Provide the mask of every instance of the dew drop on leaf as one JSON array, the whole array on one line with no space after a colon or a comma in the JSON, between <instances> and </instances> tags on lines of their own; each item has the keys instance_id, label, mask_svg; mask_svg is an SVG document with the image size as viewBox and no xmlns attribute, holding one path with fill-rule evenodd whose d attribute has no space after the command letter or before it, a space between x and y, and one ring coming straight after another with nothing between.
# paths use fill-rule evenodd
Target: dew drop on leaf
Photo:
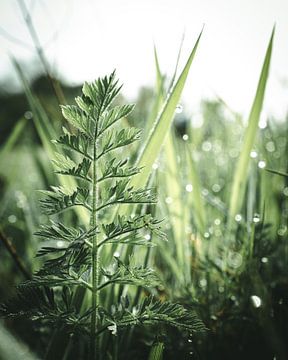
<instances>
[{"instance_id":1,"label":"dew drop on leaf","mask_svg":"<svg viewBox=\"0 0 288 360\"><path fill-rule=\"evenodd\" d=\"M179 103L176 107L175 112L179 114L180 112L181 114L183 110L183 106L180 104Z\"/></svg>"}]
</instances>

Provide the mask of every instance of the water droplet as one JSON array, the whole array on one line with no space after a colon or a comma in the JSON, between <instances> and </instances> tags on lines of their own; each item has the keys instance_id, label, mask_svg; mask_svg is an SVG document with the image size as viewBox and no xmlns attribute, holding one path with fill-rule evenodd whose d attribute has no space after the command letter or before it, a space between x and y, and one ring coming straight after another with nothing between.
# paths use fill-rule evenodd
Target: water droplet
<instances>
[{"instance_id":1,"label":"water droplet","mask_svg":"<svg viewBox=\"0 0 288 360\"><path fill-rule=\"evenodd\" d=\"M251 151L250 153L250 157L253 158L257 158L258 155L256 151Z\"/></svg>"},{"instance_id":2,"label":"water droplet","mask_svg":"<svg viewBox=\"0 0 288 360\"><path fill-rule=\"evenodd\" d=\"M262 257L261 260L262 263L268 263L268 258L266 257Z\"/></svg>"},{"instance_id":3,"label":"water droplet","mask_svg":"<svg viewBox=\"0 0 288 360\"><path fill-rule=\"evenodd\" d=\"M221 224L221 220L218 218L217 217L214 221L214 224L218 226L219 225Z\"/></svg>"},{"instance_id":4,"label":"water droplet","mask_svg":"<svg viewBox=\"0 0 288 360\"><path fill-rule=\"evenodd\" d=\"M179 114L180 112L181 114L183 110L183 106L180 104L179 103L176 107L175 112Z\"/></svg>"},{"instance_id":5,"label":"water droplet","mask_svg":"<svg viewBox=\"0 0 288 360\"><path fill-rule=\"evenodd\" d=\"M194 114L191 120L192 126L194 128L201 128L203 126L204 122L204 120L202 114L198 113L200 114Z\"/></svg>"},{"instance_id":6,"label":"water droplet","mask_svg":"<svg viewBox=\"0 0 288 360\"><path fill-rule=\"evenodd\" d=\"M265 129L267 126L267 121L265 120L260 120L259 125L258 125L260 129Z\"/></svg>"},{"instance_id":7,"label":"water droplet","mask_svg":"<svg viewBox=\"0 0 288 360\"><path fill-rule=\"evenodd\" d=\"M277 234L280 236L284 236L287 230L287 226L282 226L278 229Z\"/></svg>"},{"instance_id":8,"label":"water droplet","mask_svg":"<svg viewBox=\"0 0 288 360\"><path fill-rule=\"evenodd\" d=\"M261 298L255 295L252 295L250 298L253 306L256 308L259 308L260 307L262 303Z\"/></svg>"},{"instance_id":9,"label":"water droplet","mask_svg":"<svg viewBox=\"0 0 288 360\"><path fill-rule=\"evenodd\" d=\"M150 240L151 238L150 234L147 234L144 236L146 240Z\"/></svg>"},{"instance_id":10,"label":"water droplet","mask_svg":"<svg viewBox=\"0 0 288 360\"><path fill-rule=\"evenodd\" d=\"M219 286L218 289L218 290L219 293L223 293L225 289L224 288L223 286Z\"/></svg>"},{"instance_id":11,"label":"water droplet","mask_svg":"<svg viewBox=\"0 0 288 360\"><path fill-rule=\"evenodd\" d=\"M201 192L203 196L207 196L209 193L207 189L203 189Z\"/></svg>"},{"instance_id":12,"label":"water droplet","mask_svg":"<svg viewBox=\"0 0 288 360\"><path fill-rule=\"evenodd\" d=\"M286 196L288 196L288 187L285 187L283 191L283 194Z\"/></svg>"},{"instance_id":13,"label":"water droplet","mask_svg":"<svg viewBox=\"0 0 288 360\"><path fill-rule=\"evenodd\" d=\"M188 342L191 343L192 343L192 339L188 339Z\"/></svg>"},{"instance_id":14,"label":"water droplet","mask_svg":"<svg viewBox=\"0 0 288 360\"><path fill-rule=\"evenodd\" d=\"M258 167L262 169L266 167L266 162L262 160L258 162Z\"/></svg>"},{"instance_id":15,"label":"water droplet","mask_svg":"<svg viewBox=\"0 0 288 360\"><path fill-rule=\"evenodd\" d=\"M256 213L255 213L253 217L253 222L255 223L259 223L260 221L260 215Z\"/></svg>"},{"instance_id":16,"label":"water droplet","mask_svg":"<svg viewBox=\"0 0 288 360\"><path fill-rule=\"evenodd\" d=\"M186 134L185 133L182 137L184 141L187 141L189 138L190 137Z\"/></svg>"},{"instance_id":17,"label":"water droplet","mask_svg":"<svg viewBox=\"0 0 288 360\"><path fill-rule=\"evenodd\" d=\"M185 188L187 192L192 192L193 191L193 187L192 184L187 184Z\"/></svg>"},{"instance_id":18,"label":"water droplet","mask_svg":"<svg viewBox=\"0 0 288 360\"><path fill-rule=\"evenodd\" d=\"M199 283L200 287L206 287L207 285L207 280L204 278L200 280Z\"/></svg>"},{"instance_id":19,"label":"water droplet","mask_svg":"<svg viewBox=\"0 0 288 360\"><path fill-rule=\"evenodd\" d=\"M216 229L214 233L216 237L218 237L222 236L222 233L220 229Z\"/></svg>"},{"instance_id":20,"label":"water droplet","mask_svg":"<svg viewBox=\"0 0 288 360\"><path fill-rule=\"evenodd\" d=\"M242 219L242 215L240 214L236 214L235 216L235 220L238 222L240 222Z\"/></svg>"},{"instance_id":21,"label":"water droplet","mask_svg":"<svg viewBox=\"0 0 288 360\"><path fill-rule=\"evenodd\" d=\"M277 159L279 159L281 155L279 151L275 151L273 154L273 157Z\"/></svg>"},{"instance_id":22,"label":"water droplet","mask_svg":"<svg viewBox=\"0 0 288 360\"><path fill-rule=\"evenodd\" d=\"M24 113L24 117L28 120L29 120L33 118L33 113L31 111L27 111Z\"/></svg>"},{"instance_id":23,"label":"water droplet","mask_svg":"<svg viewBox=\"0 0 288 360\"><path fill-rule=\"evenodd\" d=\"M273 141L268 141L270 142L267 142L266 146L265 146L267 150L268 151L270 152L274 152L276 150L275 145Z\"/></svg>"},{"instance_id":24,"label":"water droplet","mask_svg":"<svg viewBox=\"0 0 288 360\"><path fill-rule=\"evenodd\" d=\"M117 250L116 252L114 252L113 256L117 258L121 257L120 256L120 254Z\"/></svg>"},{"instance_id":25,"label":"water droplet","mask_svg":"<svg viewBox=\"0 0 288 360\"><path fill-rule=\"evenodd\" d=\"M166 197L165 201L167 204L171 204L173 201L174 200L170 197Z\"/></svg>"},{"instance_id":26,"label":"water droplet","mask_svg":"<svg viewBox=\"0 0 288 360\"><path fill-rule=\"evenodd\" d=\"M212 144L208 141L204 141L202 145L202 150L206 152L209 152L212 148Z\"/></svg>"},{"instance_id":27,"label":"water droplet","mask_svg":"<svg viewBox=\"0 0 288 360\"><path fill-rule=\"evenodd\" d=\"M221 190L221 186L218 184L213 184L212 187L212 191L215 192L219 192Z\"/></svg>"},{"instance_id":28,"label":"water droplet","mask_svg":"<svg viewBox=\"0 0 288 360\"><path fill-rule=\"evenodd\" d=\"M239 268L242 264L243 260L242 259L242 255L240 253L236 252L231 252L228 254L228 258L227 260L229 265L234 268Z\"/></svg>"},{"instance_id":29,"label":"water droplet","mask_svg":"<svg viewBox=\"0 0 288 360\"><path fill-rule=\"evenodd\" d=\"M158 163L154 162L156 163L153 163L152 167L154 170L158 169L159 166Z\"/></svg>"},{"instance_id":30,"label":"water droplet","mask_svg":"<svg viewBox=\"0 0 288 360\"><path fill-rule=\"evenodd\" d=\"M58 240L56 244L58 248L60 248L64 247L65 243L64 241L60 240L59 241Z\"/></svg>"},{"instance_id":31,"label":"water droplet","mask_svg":"<svg viewBox=\"0 0 288 360\"><path fill-rule=\"evenodd\" d=\"M8 221L11 223L15 223L17 221L17 217L16 216L12 214L13 215L9 215L8 217Z\"/></svg>"},{"instance_id":32,"label":"water droplet","mask_svg":"<svg viewBox=\"0 0 288 360\"><path fill-rule=\"evenodd\" d=\"M205 238L209 238L210 235L209 232L205 232L204 235Z\"/></svg>"}]
</instances>

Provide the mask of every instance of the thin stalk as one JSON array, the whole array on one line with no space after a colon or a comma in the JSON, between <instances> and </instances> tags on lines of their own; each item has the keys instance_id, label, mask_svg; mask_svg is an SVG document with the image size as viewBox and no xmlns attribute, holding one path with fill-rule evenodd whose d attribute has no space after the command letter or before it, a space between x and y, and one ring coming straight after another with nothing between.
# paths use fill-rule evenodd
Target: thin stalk
<instances>
[{"instance_id":1,"label":"thin stalk","mask_svg":"<svg viewBox=\"0 0 288 360\"><path fill-rule=\"evenodd\" d=\"M98 243L97 230L92 239L92 306L93 310L91 319L90 340L91 359L96 359L98 348L98 340L96 335L98 327L98 313L99 297L98 293L99 281L99 260ZM92 187L93 185L92 194L92 205L91 224L92 228L96 228L98 221L98 184L97 177L98 179L97 168L97 154L98 120L96 124L95 135L95 140L93 154Z\"/></svg>"},{"instance_id":2,"label":"thin stalk","mask_svg":"<svg viewBox=\"0 0 288 360\"><path fill-rule=\"evenodd\" d=\"M19 270L27 280L31 279L31 275L29 271L26 268L23 262L19 256L14 246L7 236L0 230L0 240L4 245L11 256L16 265Z\"/></svg>"},{"instance_id":3,"label":"thin stalk","mask_svg":"<svg viewBox=\"0 0 288 360\"><path fill-rule=\"evenodd\" d=\"M33 23L32 18L26 5L24 0L18 0L18 4L27 27L33 42L38 56L45 72L59 104L66 104L66 100L62 89L57 80L53 77L51 73L49 64L45 55L43 47L41 45L37 32Z\"/></svg>"}]
</instances>

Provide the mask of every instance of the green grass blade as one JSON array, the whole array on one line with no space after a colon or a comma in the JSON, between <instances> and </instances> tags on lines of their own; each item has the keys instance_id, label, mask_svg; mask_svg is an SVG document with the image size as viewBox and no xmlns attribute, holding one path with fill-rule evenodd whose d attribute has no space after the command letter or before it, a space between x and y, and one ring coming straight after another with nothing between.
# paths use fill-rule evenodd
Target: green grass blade
<instances>
[{"instance_id":1,"label":"green grass blade","mask_svg":"<svg viewBox=\"0 0 288 360\"><path fill-rule=\"evenodd\" d=\"M193 190L188 197L189 201L191 197L193 212L195 215L196 223L202 236L204 234L206 225L206 219L205 208L203 200L201 194L202 189L201 188L201 184L199 176L193 156L191 146L186 146L186 154L188 170L188 179L192 186Z\"/></svg>"},{"instance_id":2,"label":"green grass blade","mask_svg":"<svg viewBox=\"0 0 288 360\"><path fill-rule=\"evenodd\" d=\"M164 345L162 342L154 343L150 351L148 360L161 360L163 359L163 355Z\"/></svg>"},{"instance_id":3,"label":"green grass blade","mask_svg":"<svg viewBox=\"0 0 288 360\"><path fill-rule=\"evenodd\" d=\"M31 90L23 72L20 66L15 59L12 59L14 66L23 86L29 105L33 114L33 120L37 131L39 135L45 150L47 154L50 159L54 158L55 150L55 145L50 141L57 138L57 135L51 123L49 118L38 99L34 95ZM57 175L60 184L65 187L69 189L75 189L77 185L75 180L72 177ZM87 211L78 207L75 210L80 218L85 224L89 224L89 215ZM61 148L57 148L57 152L62 154Z\"/></svg>"},{"instance_id":4,"label":"green grass blade","mask_svg":"<svg viewBox=\"0 0 288 360\"><path fill-rule=\"evenodd\" d=\"M288 173L282 172L283 171L278 171L271 169L266 169L266 171L271 173L274 174L285 177L288 177Z\"/></svg>"},{"instance_id":5,"label":"green grass blade","mask_svg":"<svg viewBox=\"0 0 288 360\"><path fill-rule=\"evenodd\" d=\"M269 70L272 51L273 40L275 28L273 28L272 34L270 39L261 73L256 93L250 113L247 128L244 136L244 140L241 153L235 171L232 187L229 210L230 219L233 219L236 214L241 208L242 205L244 192L247 180L248 170L250 155L255 139L257 133L258 125L263 103L265 91Z\"/></svg>"},{"instance_id":6,"label":"green grass blade","mask_svg":"<svg viewBox=\"0 0 288 360\"><path fill-rule=\"evenodd\" d=\"M24 117L23 117L19 119L15 125L11 133L5 143L1 148L1 153L3 157L5 153L6 155L14 146L17 142L23 131L26 125L28 120Z\"/></svg>"},{"instance_id":7,"label":"green grass blade","mask_svg":"<svg viewBox=\"0 0 288 360\"><path fill-rule=\"evenodd\" d=\"M196 52L202 33L202 30L184 68L171 92L168 96L165 103L150 132L137 160L137 166L144 167L141 173L133 178L132 185L136 187L141 187L145 186L150 175L152 166L158 157L159 153L169 131L174 115L176 106L179 102L192 63L195 56Z\"/></svg>"},{"instance_id":8,"label":"green grass blade","mask_svg":"<svg viewBox=\"0 0 288 360\"><path fill-rule=\"evenodd\" d=\"M26 360L34 360L38 359L29 351L28 346L21 343L11 334L0 324L0 359L15 360L21 359Z\"/></svg>"}]
</instances>

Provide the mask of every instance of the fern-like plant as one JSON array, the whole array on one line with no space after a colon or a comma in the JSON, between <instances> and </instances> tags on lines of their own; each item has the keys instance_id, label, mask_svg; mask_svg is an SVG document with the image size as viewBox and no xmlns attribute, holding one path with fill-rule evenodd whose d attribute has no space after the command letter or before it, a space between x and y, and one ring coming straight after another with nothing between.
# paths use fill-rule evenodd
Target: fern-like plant
<instances>
[{"instance_id":1,"label":"fern-like plant","mask_svg":"<svg viewBox=\"0 0 288 360\"><path fill-rule=\"evenodd\" d=\"M98 340L100 335L107 330L116 333L118 329L139 324L154 324L160 322L191 331L203 329L203 325L192 312L177 304L157 301L150 296L132 307L125 297L108 309L98 295L114 284L155 287L159 284L159 279L154 271L145 267L125 262L111 255L110 264L102 264L101 251L106 244L113 244L151 246L150 238L145 235L145 231L163 237L159 221L149 214L139 212L132 216L116 216L112 222L111 209L122 204L156 204L156 198L151 189L135 189L129 184L132 177L139 173L140 169L129 164L129 161L121 157L121 148L139 140L140 130L133 128L119 128L119 120L129 114L134 105L112 106L113 101L121 89L113 71L110 76L99 79L92 83L85 83L82 90L82 96L75 99L77 105L62 107L62 113L75 131L64 129L64 133L55 143L69 151L69 156L56 153L54 163L58 174L75 177L78 185L72 192L63 187L53 187L48 191L43 191L45 197L41 202L44 213L55 217L48 225L43 225L37 233L48 245L42 247L37 256L45 258L43 265L30 280L19 285L17 296L1 306L1 314L8 317L26 317L52 324L56 327L64 326L68 332L87 334L90 338L90 348L89 355L91 359L101 358ZM90 226L77 225L71 228L61 221L61 213L76 207L84 207L90 214ZM75 302L76 295L80 288L84 288L86 294L81 305L76 307Z\"/></svg>"}]
</instances>

